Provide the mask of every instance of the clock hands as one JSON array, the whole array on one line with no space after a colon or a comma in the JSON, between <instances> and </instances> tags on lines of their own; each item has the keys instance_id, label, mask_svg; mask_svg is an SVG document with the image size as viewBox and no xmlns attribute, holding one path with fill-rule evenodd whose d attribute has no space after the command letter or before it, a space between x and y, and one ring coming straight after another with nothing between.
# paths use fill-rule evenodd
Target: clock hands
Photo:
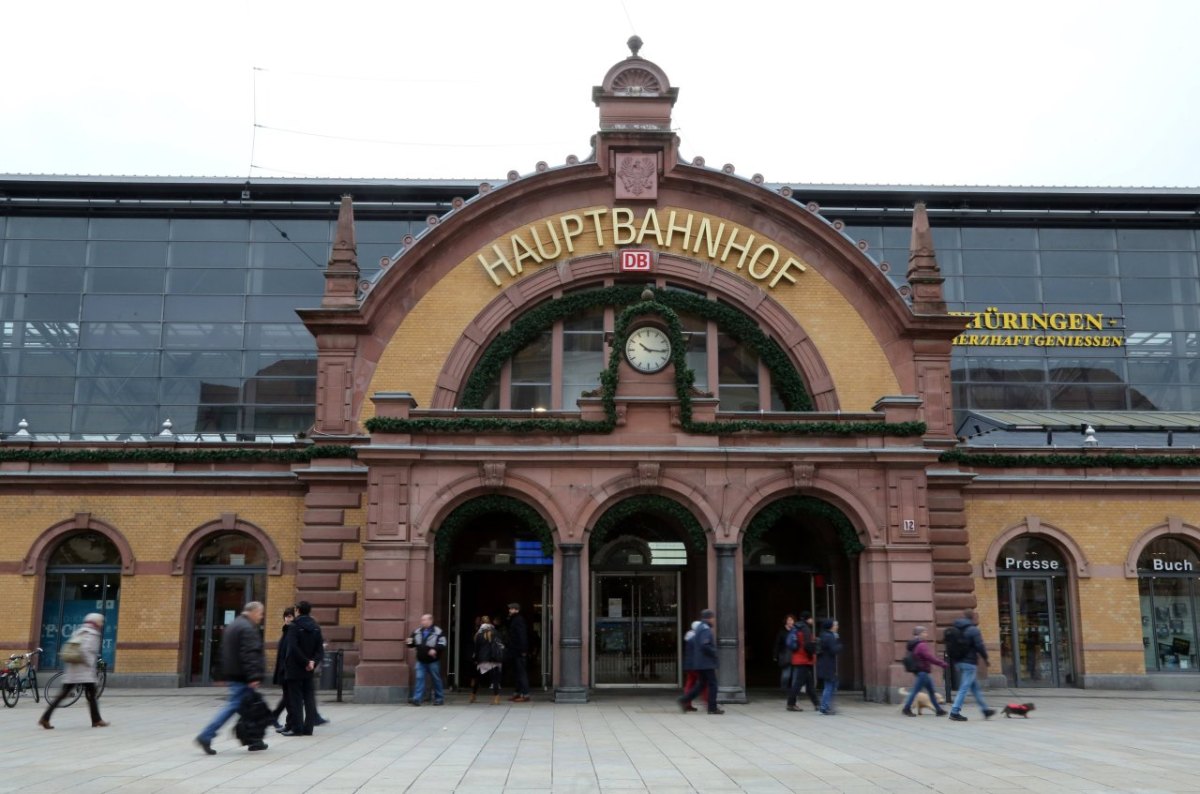
<instances>
[{"instance_id":1,"label":"clock hands","mask_svg":"<svg viewBox=\"0 0 1200 794\"><path fill-rule=\"evenodd\" d=\"M665 349L650 348L639 342L639 346L644 350L648 352L655 353L664 353L669 352Z\"/></svg>"}]
</instances>

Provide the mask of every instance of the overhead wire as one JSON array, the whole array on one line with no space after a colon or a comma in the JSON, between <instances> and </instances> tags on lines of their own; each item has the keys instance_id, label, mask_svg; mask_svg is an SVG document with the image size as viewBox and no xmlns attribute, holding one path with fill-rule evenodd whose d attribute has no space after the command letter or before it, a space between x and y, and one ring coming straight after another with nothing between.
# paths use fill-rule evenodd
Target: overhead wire
<instances>
[{"instance_id":1,"label":"overhead wire","mask_svg":"<svg viewBox=\"0 0 1200 794\"><path fill-rule=\"evenodd\" d=\"M405 141L339 135L307 131L256 123L255 126L261 129L296 135L354 142L399 146L451 148L508 148L524 146L543 146L562 145L571 143L564 141L507 143L503 142L495 143L459 143L437 142Z\"/></svg>"}]
</instances>

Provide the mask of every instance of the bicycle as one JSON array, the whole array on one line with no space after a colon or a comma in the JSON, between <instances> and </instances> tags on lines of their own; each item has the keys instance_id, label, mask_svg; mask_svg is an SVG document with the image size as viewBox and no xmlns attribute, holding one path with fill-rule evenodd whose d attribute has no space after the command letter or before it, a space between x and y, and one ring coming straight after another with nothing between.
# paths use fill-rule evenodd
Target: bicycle
<instances>
[{"instance_id":1,"label":"bicycle","mask_svg":"<svg viewBox=\"0 0 1200 794\"><path fill-rule=\"evenodd\" d=\"M32 692L36 702L40 702L40 691L38 687L36 670L31 659L42 652L41 647L35 650L24 654L14 654L10 656L6 666L0 673L4 677L0 684L0 694L6 707L12 707L16 705L22 692L27 690Z\"/></svg>"},{"instance_id":2,"label":"bicycle","mask_svg":"<svg viewBox=\"0 0 1200 794\"><path fill-rule=\"evenodd\" d=\"M107 664L101 656L97 659L96 670L96 694L97 700L102 694L106 685ZM77 702L84 692L83 684L68 684L71 690L59 705L60 708L70 706ZM55 687L60 686L59 681L66 671L60 671L50 678L45 687L44 693L47 702L53 702Z\"/></svg>"}]
</instances>

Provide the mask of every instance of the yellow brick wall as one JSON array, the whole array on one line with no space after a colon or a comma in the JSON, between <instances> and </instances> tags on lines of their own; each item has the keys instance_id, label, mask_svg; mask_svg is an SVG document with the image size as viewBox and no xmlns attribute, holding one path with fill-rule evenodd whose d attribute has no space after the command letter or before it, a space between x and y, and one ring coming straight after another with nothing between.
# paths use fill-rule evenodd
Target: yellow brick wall
<instances>
[{"instance_id":1,"label":"yellow brick wall","mask_svg":"<svg viewBox=\"0 0 1200 794\"><path fill-rule=\"evenodd\" d=\"M1140 647L1142 640L1137 579L1126 579L1120 571L1136 539L1148 529L1164 524L1168 515L1181 516L1186 523L1200 524L1200 504L1193 500L1152 495L1129 495L1107 496L1097 492L1075 495L1057 493L1044 496L981 495L968 492L966 506L972 563L979 569L990 545L1004 531L1032 515L1070 536L1083 552L1093 571L1092 578L1077 580L1078 592L1071 595L1084 650L1082 670L1090 675L1145 674L1144 654L1139 650L1088 649L1088 646L1121 644ZM981 626L990 645L998 645L997 579L975 579Z\"/></svg>"},{"instance_id":2,"label":"yellow brick wall","mask_svg":"<svg viewBox=\"0 0 1200 794\"><path fill-rule=\"evenodd\" d=\"M219 519L222 513L236 513L239 519L258 526L271 537L285 562L296 560L303 506L302 496L240 495L217 496L139 495L64 495L48 498L43 495L7 495L0 497L0 536L6 540L0 558L19 562L44 530L83 511L119 530L126 538L139 565L170 562L189 533L198 526ZM183 576L139 574L121 577L120 618L118 633L117 669L123 673L173 673L178 669L180 655L185 654L189 637L183 635L180 623L191 583ZM9 644L29 637L39 577L10 574L0 577L0 641ZM267 618L294 599L294 576L268 576ZM180 642L180 651L119 648L122 642ZM279 621L268 620L268 629ZM268 641L275 636L268 630Z\"/></svg>"},{"instance_id":3,"label":"yellow brick wall","mask_svg":"<svg viewBox=\"0 0 1200 794\"><path fill-rule=\"evenodd\" d=\"M429 407L437 378L448 355L472 319L505 288L517 282L500 269L502 287L497 287L479 264L477 253L495 259L490 242L443 277L406 316L381 358L366 392L411 391L419 405ZM794 272L797 284L782 282L768 293L796 317L824 357L844 411L869 411L880 396L900 393L898 382L881 348L858 312L810 263L806 272ZM576 251L569 256L581 256L612 248L599 246L591 223L573 242ZM796 255L756 232L756 245L771 242L781 251L780 262ZM374 404L367 398L360 413L360 422L374 415ZM532 240L527 229L544 224L543 219L512 231ZM661 249L683 254L681 235L675 235L675 245ZM508 233L495 241L505 250ZM696 212L696 225L710 216ZM672 208L658 210L664 221ZM659 247L648 238L644 247ZM530 266L523 275L527 276L534 271ZM590 208L567 211L581 213Z\"/></svg>"}]
</instances>

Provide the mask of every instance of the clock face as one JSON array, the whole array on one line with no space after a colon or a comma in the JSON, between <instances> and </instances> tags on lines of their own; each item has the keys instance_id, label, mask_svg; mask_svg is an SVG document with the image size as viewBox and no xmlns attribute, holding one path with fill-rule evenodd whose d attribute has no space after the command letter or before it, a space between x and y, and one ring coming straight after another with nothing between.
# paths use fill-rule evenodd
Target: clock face
<instances>
[{"instance_id":1,"label":"clock face","mask_svg":"<svg viewBox=\"0 0 1200 794\"><path fill-rule=\"evenodd\" d=\"M666 334L658 328L647 326L636 329L629 335L625 347L625 354L630 365L640 372L649 373L660 371L669 363L671 355L671 344Z\"/></svg>"}]
</instances>

